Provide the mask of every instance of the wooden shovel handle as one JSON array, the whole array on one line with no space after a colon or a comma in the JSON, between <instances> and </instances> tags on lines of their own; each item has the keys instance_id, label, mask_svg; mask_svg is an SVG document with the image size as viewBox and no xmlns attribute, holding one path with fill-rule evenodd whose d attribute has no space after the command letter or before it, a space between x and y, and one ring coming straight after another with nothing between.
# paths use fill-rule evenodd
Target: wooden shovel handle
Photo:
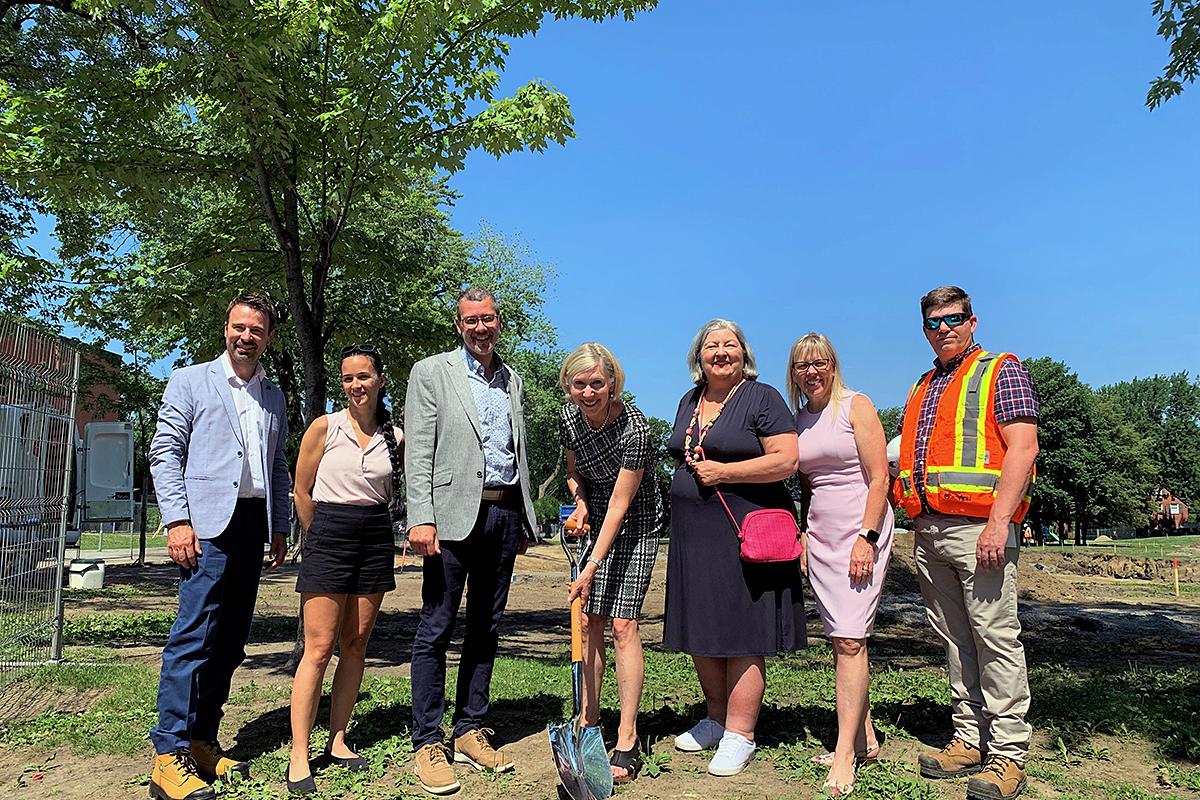
<instances>
[{"instance_id":1,"label":"wooden shovel handle","mask_svg":"<svg viewBox=\"0 0 1200 800\"><path fill-rule=\"evenodd\" d=\"M571 654L572 662L580 662L583 660L582 649L582 611L583 601L581 597L576 597L571 603L570 609L571 617Z\"/></svg>"}]
</instances>

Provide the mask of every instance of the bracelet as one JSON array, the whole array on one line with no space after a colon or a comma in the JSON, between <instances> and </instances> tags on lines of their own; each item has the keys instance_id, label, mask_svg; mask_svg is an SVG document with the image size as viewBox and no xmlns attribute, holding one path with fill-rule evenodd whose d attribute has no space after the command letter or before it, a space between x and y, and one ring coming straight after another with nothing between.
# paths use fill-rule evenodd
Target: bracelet
<instances>
[{"instance_id":1,"label":"bracelet","mask_svg":"<svg viewBox=\"0 0 1200 800\"><path fill-rule=\"evenodd\" d=\"M594 558L595 557L590 557L586 559L586 563L590 563L595 565L599 570L602 566L601 562Z\"/></svg>"}]
</instances>

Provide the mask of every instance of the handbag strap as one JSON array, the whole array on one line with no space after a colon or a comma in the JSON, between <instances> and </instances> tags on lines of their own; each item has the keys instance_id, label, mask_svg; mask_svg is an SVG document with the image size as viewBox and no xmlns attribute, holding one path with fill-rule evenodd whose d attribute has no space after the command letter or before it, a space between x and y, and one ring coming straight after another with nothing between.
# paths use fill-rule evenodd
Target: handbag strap
<instances>
[{"instance_id":1,"label":"handbag strap","mask_svg":"<svg viewBox=\"0 0 1200 800\"><path fill-rule=\"evenodd\" d=\"M714 488L714 491L725 509L735 529L740 537L741 533L741 527L737 522L722 494L719 489Z\"/></svg>"},{"instance_id":2,"label":"handbag strap","mask_svg":"<svg viewBox=\"0 0 1200 800\"><path fill-rule=\"evenodd\" d=\"M742 531L740 526L733 514L719 489L714 485L713 489L725 510L740 539ZM697 452L701 460L705 460L705 455L702 448L697 448Z\"/></svg>"}]
</instances>

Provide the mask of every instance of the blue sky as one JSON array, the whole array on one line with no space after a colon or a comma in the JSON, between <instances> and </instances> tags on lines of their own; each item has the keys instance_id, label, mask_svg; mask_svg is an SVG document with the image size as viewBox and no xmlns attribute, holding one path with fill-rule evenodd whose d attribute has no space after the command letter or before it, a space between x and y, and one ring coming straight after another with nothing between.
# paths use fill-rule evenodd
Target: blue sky
<instances>
[{"instance_id":1,"label":"blue sky","mask_svg":"<svg viewBox=\"0 0 1200 800\"><path fill-rule=\"evenodd\" d=\"M985 347L1063 360L1093 385L1175 370L1197 371L1200 225L1200 85L1153 113L1143 107L1146 88L1168 57L1147 1L1050 4L727 2L668 0L633 23L549 23L536 38L515 43L503 87L544 78L571 98L578 136L565 147L497 159L477 153L452 183L464 195L453 211L454 224L470 234L483 221L527 243L535 258L559 269L546 309L566 349L588 339L608 343L628 369L628 386L647 413L670 418L689 383L683 356L702 322L717 315L742 322L766 379L781 388L788 347L812 328L828 334L840 351L848 381L882 406L895 405L933 356L919 330L918 298L930 287L955 282L972 293Z\"/></svg>"}]
</instances>

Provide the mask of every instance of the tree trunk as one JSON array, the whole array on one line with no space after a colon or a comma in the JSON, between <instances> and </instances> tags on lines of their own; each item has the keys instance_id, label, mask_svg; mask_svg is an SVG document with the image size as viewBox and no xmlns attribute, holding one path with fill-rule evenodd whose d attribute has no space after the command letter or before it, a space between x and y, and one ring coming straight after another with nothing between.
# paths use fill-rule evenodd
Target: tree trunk
<instances>
[{"instance_id":1,"label":"tree trunk","mask_svg":"<svg viewBox=\"0 0 1200 800\"><path fill-rule=\"evenodd\" d=\"M560 445L558 457L556 461L554 469L548 477L539 486L537 498L539 500L543 498L558 476L564 457L564 448Z\"/></svg>"}]
</instances>

